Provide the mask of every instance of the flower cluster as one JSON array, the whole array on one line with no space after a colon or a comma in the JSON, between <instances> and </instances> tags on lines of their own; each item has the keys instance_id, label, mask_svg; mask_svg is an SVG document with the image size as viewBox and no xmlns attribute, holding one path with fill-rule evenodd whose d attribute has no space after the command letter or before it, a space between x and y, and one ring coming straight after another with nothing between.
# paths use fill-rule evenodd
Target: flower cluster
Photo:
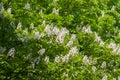
<instances>
[{"instance_id":1,"label":"flower cluster","mask_svg":"<svg viewBox=\"0 0 120 80\"><path fill-rule=\"evenodd\" d=\"M62 28L57 36L56 41L56 42L60 43L64 43L64 39L66 34L69 34L69 32L66 28Z\"/></svg>"},{"instance_id":2,"label":"flower cluster","mask_svg":"<svg viewBox=\"0 0 120 80\"><path fill-rule=\"evenodd\" d=\"M25 6L25 9L29 10L30 8L30 4L28 2Z\"/></svg>"},{"instance_id":3,"label":"flower cluster","mask_svg":"<svg viewBox=\"0 0 120 80\"><path fill-rule=\"evenodd\" d=\"M92 57L91 56L89 57L86 55L84 55L83 59L83 63L87 65L87 64L91 64L92 62Z\"/></svg>"},{"instance_id":4,"label":"flower cluster","mask_svg":"<svg viewBox=\"0 0 120 80\"><path fill-rule=\"evenodd\" d=\"M68 62L70 58L75 56L78 52L78 50L76 46L75 47L71 47L69 51L69 53L64 56L63 55L59 56L56 56L54 61L57 63L62 62Z\"/></svg>"},{"instance_id":5,"label":"flower cluster","mask_svg":"<svg viewBox=\"0 0 120 80\"><path fill-rule=\"evenodd\" d=\"M11 48L8 53L8 57L14 58L15 52L15 48Z\"/></svg>"},{"instance_id":6,"label":"flower cluster","mask_svg":"<svg viewBox=\"0 0 120 80\"><path fill-rule=\"evenodd\" d=\"M69 31L65 28L60 29L56 26L54 26L51 24L52 25L47 25L44 30L47 34L48 36L49 37L54 35L58 36L56 38L56 42L59 43L64 43L64 39L67 33L68 35L69 33Z\"/></svg>"},{"instance_id":7,"label":"flower cluster","mask_svg":"<svg viewBox=\"0 0 120 80\"><path fill-rule=\"evenodd\" d=\"M55 13L57 16L59 14L59 10L55 8L54 7L52 13Z\"/></svg>"},{"instance_id":8,"label":"flower cluster","mask_svg":"<svg viewBox=\"0 0 120 80\"><path fill-rule=\"evenodd\" d=\"M4 53L6 51L6 47L4 47L0 46L0 53Z\"/></svg>"},{"instance_id":9,"label":"flower cluster","mask_svg":"<svg viewBox=\"0 0 120 80\"><path fill-rule=\"evenodd\" d=\"M68 47L72 47L73 45L73 43L76 39L76 35L74 34L72 34L70 40L67 44L66 46Z\"/></svg>"},{"instance_id":10,"label":"flower cluster","mask_svg":"<svg viewBox=\"0 0 120 80\"><path fill-rule=\"evenodd\" d=\"M22 27L22 23L20 21L17 26L17 29L21 29Z\"/></svg>"},{"instance_id":11,"label":"flower cluster","mask_svg":"<svg viewBox=\"0 0 120 80\"><path fill-rule=\"evenodd\" d=\"M0 9L3 10L4 10L4 5L2 1L0 4Z\"/></svg>"},{"instance_id":12,"label":"flower cluster","mask_svg":"<svg viewBox=\"0 0 120 80\"><path fill-rule=\"evenodd\" d=\"M84 27L83 26L82 31L89 34L92 33L90 25L89 27Z\"/></svg>"},{"instance_id":13,"label":"flower cluster","mask_svg":"<svg viewBox=\"0 0 120 80\"><path fill-rule=\"evenodd\" d=\"M86 0L82 0L82 2L79 0L72 0L72 2L69 0L34 0L27 2L23 0L17 1L19 0L10 1L12 0L3 0L0 3L0 72L0 80L5 80L9 79L14 80L28 79L35 80L57 80L55 79L62 80L87 80L91 79L92 80L120 80L120 63L119 65L120 57L119 59L120 53L120 44L119 40L120 40L119 18L120 18L119 11L119 5L120 1L118 0L114 1L114 6L112 0L96 0L87 2ZM87 4L87 9L86 7Z\"/></svg>"},{"instance_id":14,"label":"flower cluster","mask_svg":"<svg viewBox=\"0 0 120 80\"><path fill-rule=\"evenodd\" d=\"M120 46L118 45L115 44L117 43L111 42L110 43L107 47L111 49L112 49L112 53L119 55L120 55Z\"/></svg>"},{"instance_id":15,"label":"flower cluster","mask_svg":"<svg viewBox=\"0 0 120 80\"><path fill-rule=\"evenodd\" d=\"M104 45L104 41L99 37L101 36L98 36L96 32L94 32L95 38L95 42L101 43L100 44L100 46L103 46Z\"/></svg>"}]
</instances>

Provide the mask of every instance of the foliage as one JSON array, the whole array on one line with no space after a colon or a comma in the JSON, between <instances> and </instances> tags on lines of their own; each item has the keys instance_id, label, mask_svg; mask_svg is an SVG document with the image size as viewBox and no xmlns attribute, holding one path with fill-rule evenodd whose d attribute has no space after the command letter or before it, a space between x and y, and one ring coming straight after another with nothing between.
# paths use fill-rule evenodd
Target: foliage
<instances>
[{"instance_id":1,"label":"foliage","mask_svg":"<svg viewBox=\"0 0 120 80\"><path fill-rule=\"evenodd\" d=\"M0 5L0 80L120 80L120 68L119 70L120 64L120 26L120 1L118 0L60 0L5 0L1 0Z\"/></svg>"}]
</instances>

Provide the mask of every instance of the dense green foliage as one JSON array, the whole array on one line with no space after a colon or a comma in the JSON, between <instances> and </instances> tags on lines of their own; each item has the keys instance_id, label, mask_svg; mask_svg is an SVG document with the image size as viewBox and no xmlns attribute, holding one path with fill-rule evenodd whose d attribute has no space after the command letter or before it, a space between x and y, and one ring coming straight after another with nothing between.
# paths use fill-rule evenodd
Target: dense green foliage
<instances>
[{"instance_id":1,"label":"dense green foliage","mask_svg":"<svg viewBox=\"0 0 120 80\"><path fill-rule=\"evenodd\" d=\"M0 80L120 80L120 22L120 0L0 0Z\"/></svg>"}]
</instances>

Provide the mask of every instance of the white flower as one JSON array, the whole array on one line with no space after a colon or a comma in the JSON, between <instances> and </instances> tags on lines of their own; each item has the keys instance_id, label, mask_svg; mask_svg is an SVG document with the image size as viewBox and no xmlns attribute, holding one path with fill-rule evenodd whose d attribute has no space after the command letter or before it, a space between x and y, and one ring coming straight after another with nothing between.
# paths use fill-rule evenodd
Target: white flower
<instances>
[{"instance_id":1,"label":"white flower","mask_svg":"<svg viewBox=\"0 0 120 80\"><path fill-rule=\"evenodd\" d=\"M64 36L60 35L58 35L56 39L56 42L60 43L60 44L64 42Z\"/></svg>"},{"instance_id":2,"label":"white flower","mask_svg":"<svg viewBox=\"0 0 120 80\"><path fill-rule=\"evenodd\" d=\"M32 61L31 65L34 70L35 67L35 63L33 62Z\"/></svg>"},{"instance_id":3,"label":"white flower","mask_svg":"<svg viewBox=\"0 0 120 80\"><path fill-rule=\"evenodd\" d=\"M114 11L115 10L115 6L113 5L111 9L111 11Z\"/></svg>"},{"instance_id":4,"label":"white flower","mask_svg":"<svg viewBox=\"0 0 120 80\"><path fill-rule=\"evenodd\" d=\"M0 9L4 10L3 2L1 2L0 5Z\"/></svg>"},{"instance_id":5,"label":"white flower","mask_svg":"<svg viewBox=\"0 0 120 80\"><path fill-rule=\"evenodd\" d=\"M101 68L106 68L106 61L103 61L102 66L101 64Z\"/></svg>"},{"instance_id":6,"label":"white flower","mask_svg":"<svg viewBox=\"0 0 120 80\"><path fill-rule=\"evenodd\" d=\"M43 55L45 53L45 49L40 49L38 52L39 55Z\"/></svg>"},{"instance_id":7,"label":"white flower","mask_svg":"<svg viewBox=\"0 0 120 80\"><path fill-rule=\"evenodd\" d=\"M102 45L103 47L104 43L100 36L98 36L96 32L94 32L95 38L95 40L93 41L98 42L99 42L101 47Z\"/></svg>"},{"instance_id":8,"label":"white flower","mask_svg":"<svg viewBox=\"0 0 120 80\"><path fill-rule=\"evenodd\" d=\"M22 25L22 23L20 21L17 26L17 29L21 29Z\"/></svg>"},{"instance_id":9,"label":"white flower","mask_svg":"<svg viewBox=\"0 0 120 80\"><path fill-rule=\"evenodd\" d=\"M25 30L23 30L23 33L26 35L28 35L28 28L25 28Z\"/></svg>"},{"instance_id":10,"label":"white flower","mask_svg":"<svg viewBox=\"0 0 120 80\"><path fill-rule=\"evenodd\" d=\"M97 68L94 66L92 66L93 73L94 72L96 72Z\"/></svg>"},{"instance_id":11,"label":"white flower","mask_svg":"<svg viewBox=\"0 0 120 80\"><path fill-rule=\"evenodd\" d=\"M70 55L73 56L77 53L78 53L78 50L76 46L74 47L72 47L69 52Z\"/></svg>"},{"instance_id":12,"label":"white flower","mask_svg":"<svg viewBox=\"0 0 120 80\"><path fill-rule=\"evenodd\" d=\"M35 57L34 63L39 64L40 60L40 56L39 55L36 59Z\"/></svg>"},{"instance_id":13,"label":"white flower","mask_svg":"<svg viewBox=\"0 0 120 80\"><path fill-rule=\"evenodd\" d=\"M73 41L76 40L76 36L77 35L73 34L72 33L70 41L71 40Z\"/></svg>"},{"instance_id":14,"label":"white flower","mask_svg":"<svg viewBox=\"0 0 120 80\"><path fill-rule=\"evenodd\" d=\"M58 27L56 25L53 29L53 34L58 35L60 31Z\"/></svg>"},{"instance_id":15,"label":"white flower","mask_svg":"<svg viewBox=\"0 0 120 80\"><path fill-rule=\"evenodd\" d=\"M113 69L114 72L116 72L116 69Z\"/></svg>"},{"instance_id":16,"label":"white flower","mask_svg":"<svg viewBox=\"0 0 120 80\"><path fill-rule=\"evenodd\" d=\"M0 53L4 53L6 51L6 47L4 47L0 46Z\"/></svg>"},{"instance_id":17,"label":"white flower","mask_svg":"<svg viewBox=\"0 0 120 80\"><path fill-rule=\"evenodd\" d=\"M9 8L8 7L7 12L11 14L11 8Z\"/></svg>"},{"instance_id":18,"label":"white flower","mask_svg":"<svg viewBox=\"0 0 120 80\"><path fill-rule=\"evenodd\" d=\"M107 75L104 75L102 79L103 80L107 80Z\"/></svg>"},{"instance_id":19,"label":"white flower","mask_svg":"<svg viewBox=\"0 0 120 80\"><path fill-rule=\"evenodd\" d=\"M40 38L42 38L46 35L43 33L42 33L40 34Z\"/></svg>"},{"instance_id":20,"label":"white flower","mask_svg":"<svg viewBox=\"0 0 120 80\"><path fill-rule=\"evenodd\" d=\"M100 37L98 36L96 32L94 32L95 38L96 43L97 42L101 42L102 41Z\"/></svg>"},{"instance_id":21,"label":"white flower","mask_svg":"<svg viewBox=\"0 0 120 80\"><path fill-rule=\"evenodd\" d=\"M49 62L49 56L46 56L44 60L45 62Z\"/></svg>"},{"instance_id":22,"label":"white flower","mask_svg":"<svg viewBox=\"0 0 120 80\"><path fill-rule=\"evenodd\" d=\"M71 47L73 45L73 41L69 41L66 46L69 47Z\"/></svg>"},{"instance_id":23,"label":"white flower","mask_svg":"<svg viewBox=\"0 0 120 80\"><path fill-rule=\"evenodd\" d=\"M117 46L115 43L112 42L108 45L109 46L107 47L112 49L112 53L114 53L116 55L120 55L120 45L118 44Z\"/></svg>"},{"instance_id":24,"label":"white flower","mask_svg":"<svg viewBox=\"0 0 120 80\"><path fill-rule=\"evenodd\" d=\"M59 10L58 10L55 8L54 7L52 13L55 13L57 16L59 14Z\"/></svg>"},{"instance_id":25,"label":"white flower","mask_svg":"<svg viewBox=\"0 0 120 80\"><path fill-rule=\"evenodd\" d=\"M52 27L49 25L47 25L44 30L48 35L49 36L53 35L52 34Z\"/></svg>"},{"instance_id":26,"label":"white flower","mask_svg":"<svg viewBox=\"0 0 120 80\"><path fill-rule=\"evenodd\" d=\"M61 31L62 32L65 34L69 34L69 30L65 29L67 28L62 28Z\"/></svg>"},{"instance_id":27,"label":"white flower","mask_svg":"<svg viewBox=\"0 0 120 80\"><path fill-rule=\"evenodd\" d=\"M90 25L89 27L85 28L87 27L83 27L82 30L84 32L89 34L92 33Z\"/></svg>"},{"instance_id":28,"label":"white flower","mask_svg":"<svg viewBox=\"0 0 120 80\"><path fill-rule=\"evenodd\" d=\"M118 80L120 80L120 76L118 76Z\"/></svg>"},{"instance_id":29,"label":"white flower","mask_svg":"<svg viewBox=\"0 0 120 80\"><path fill-rule=\"evenodd\" d=\"M46 25L46 21L45 20L42 22L42 26L45 26Z\"/></svg>"},{"instance_id":30,"label":"white flower","mask_svg":"<svg viewBox=\"0 0 120 80\"><path fill-rule=\"evenodd\" d=\"M103 46L104 44L104 42L102 40L100 43L100 46Z\"/></svg>"},{"instance_id":31,"label":"white flower","mask_svg":"<svg viewBox=\"0 0 120 80\"><path fill-rule=\"evenodd\" d=\"M28 2L25 6L25 9L29 10L30 8L30 4Z\"/></svg>"},{"instance_id":32,"label":"white flower","mask_svg":"<svg viewBox=\"0 0 120 80\"><path fill-rule=\"evenodd\" d=\"M62 28L58 35L57 34L56 42L61 43L65 42L64 41L65 35L68 34L69 34L69 32L66 28Z\"/></svg>"},{"instance_id":33,"label":"white flower","mask_svg":"<svg viewBox=\"0 0 120 80\"><path fill-rule=\"evenodd\" d=\"M108 45L108 49L109 48L115 49L116 48L116 44L112 42Z\"/></svg>"},{"instance_id":34,"label":"white flower","mask_svg":"<svg viewBox=\"0 0 120 80\"><path fill-rule=\"evenodd\" d=\"M104 17L104 13L105 15L104 11L101 11L102 17Z\"/></svg>"},{"instance_id":35,"label":"white flower","mask_svg":"<svg viewBox=\"0 0 120 80\"><path fill-rule=\"evenodd\" d=\"M39 32L35 32L35 39L39 40L40 38Z\"/></svg>"},{"instance_id":36,"label":"white flower","mask_svg":"<svg viewBox=\"0 0 120 80\"><path fill-rule=\"evenodd\" d=\"M34 29L34 24L32 22L30 25L30 29Z\"/></svg>"},{"instance_id":37,"label":"white flower","mask_svg":"<svg viewBox=\"0 0 120 80\"><path fill-rule=\"evenodd\" d=\"M70 55L68 54L62 57L62 62L68 62Z\"/></svg>"},{"instance_id":38,"label":"white flower","mask_svg":"<svg viewBox=\"0 0 120 80\"><path fill-rule=\"evenodd\" d=\"M61 60L60 56L56 56L54 61L57 63L59 63Z\"/></svg>"},{"instance_id":39,"label":"white flower","mask_svg":"<svg viewBox=\"0 0 120 80\"><path fill-rule=\"evenodd\" d=\"M63 74L64 77L68 77L68 75L65 71Z\"/></svg>"},{"instance_id":40,"label":"white flower","mask_svg":"<svg viewBox=\"0 0 120 80\"><path fill-rule=\"evenodd\" d=\"M43 14L43 11L41 10L40 9L39 14Z\"/></svg>"},{"instance_id":41,"label":"white flower","mask_svg":"<svg viewBox=\"0 0 120 80\"><path fill-rule=\"evenodd\" d=\"M113 49L112 53L118 54L119 47L115 47L117 48Z\"/></svg>"},{"instance_id":42,"label":"white flower","mask_svg":"<svg viewBox=\"0 0 120 80\"><path fill-rule=\"evenodd\" d=\"M15 48L11 48L8 53L8 56L13 58L15 54Z\"/></svg>"},{"instance_id":43,"label":"white flower","mask_svg":"<svg viewBox=\"0 0 120 80\"><path fill-rule=\"evenodd\" d=\"M83 63L86 64L90 64L90 61L88 57L87 56L86 54L83 58Z\"/></svg>"},{"instance_id":44,"label":"white flower","mask_svg":"<svg viewBox=\"0 0 120 80\"><path fill-rule=\"evenodd\" d=\"M117 54L115 55L120 55L120 45L118 44L117 46L116 43L112 42L107 46L107 47L112 49L112 53Z\"/></svg>"},{"instance_id":45,"label":"white flower","mask_svg":"<svg viewBox=\"0 0 120 80\"><path fill-rule=\"evenodd\" d=\"M35 39L39 40L39 39L44 37L46 35L43 33L40 34L39 32L35 32Z\"/></svg>"}]
</instances>

